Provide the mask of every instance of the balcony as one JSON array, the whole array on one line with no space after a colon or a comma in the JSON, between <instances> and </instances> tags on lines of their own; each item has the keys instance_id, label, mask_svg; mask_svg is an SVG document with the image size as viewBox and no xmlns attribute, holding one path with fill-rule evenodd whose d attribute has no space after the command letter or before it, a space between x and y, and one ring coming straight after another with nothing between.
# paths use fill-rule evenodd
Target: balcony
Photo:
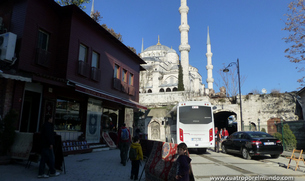
<instances>
[{"instance_id":1,"label":"balcony","mask_svg":"<svg viewBox=\"0 0 305 181\"><path fill-rule=\"evenodd\" d=\"M122 86L121 89L122 87L122 92L128 93L128 84L126 82L122 82Z\"/></svg>"},{"instance_id":2,"label":"balcony","mask_svg":"<svg viewBox=\"0 0 305 181\"><path fill-rule=\"evenodd\" d=\"M101 74L101 70L95 67L91 67L91 79L98 82L100 81Z\"/></svg>"},{"instance_id":3,"label":"balcony","mask_svg":"<svg viewBox=\"0 0 305 181\"><path fill-rule=\"evenodd\" d=\"M113 81L113 88L117 90L121 90L121 80L117 78L114 78Z\"/></svg>"},{"instance_id":4,"label":"balcony","mask_svg":"<svg viewBox=\"0 0 305 181\"><path fill-rule=\"evenodd\" d=\"M81 60L79 60L78 63L78 74L79 74L85 77L88 77L89 73L89 71L90 67L88 63Z\"/></svg>"},{"instance_id":5,"label":"balcony","mask_svg":"<svg viewBox=\"0 0 305 181\"><path fill-rule=\"evenodd\" d=\"M46 50L40 49L42 48L37 48L36 51L35 61L36 63L37 64L41 66L47 67L48 68L50 63L51 53Z\"/></svg>"},{"instance_id":6,"label":"balcony","mask_svg":"<svg viewBox=\"0 0 305 181\"><path fill-rule=\"evenodd\" d=\"M129 89L128 94L132 96L136 95L135 94L135 88L133 86L129 86Z\"/></svg>"}]
</instances>

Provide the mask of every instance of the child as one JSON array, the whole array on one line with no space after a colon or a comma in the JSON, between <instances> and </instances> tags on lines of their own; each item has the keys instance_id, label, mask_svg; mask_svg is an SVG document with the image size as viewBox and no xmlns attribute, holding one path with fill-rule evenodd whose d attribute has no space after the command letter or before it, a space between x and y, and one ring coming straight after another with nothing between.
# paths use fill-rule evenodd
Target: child
<instances>
[{"instance_id":1,"label":"child","mask_svg":"<svg viewBox=\"0 0 305 181\"><path fill-rule=\"evenodd\" d=\"M183 181L189 181L189 172L191 159L187 156L188 150L187 145L184 143L180 143L177 147L177 149L179 156L177 160L177 167L176 180Z\"/></svg>"},{"instance_id":2,"label":"child","mask_svg":"<svg viewBox=\"0 0 305 181\"><path fill-rule=\"evenodd\" d=\"M131 145L131 150L132 148L136 150L137 155L135 159L130 161L132 161L131 175L130 179L138 180L138 176L139 170L140 160L143 160L143 153L142 148L139 142L140 142L138 135L137 137L136 135L133 139L133 143Z\"/></svg>"}]
</instances>

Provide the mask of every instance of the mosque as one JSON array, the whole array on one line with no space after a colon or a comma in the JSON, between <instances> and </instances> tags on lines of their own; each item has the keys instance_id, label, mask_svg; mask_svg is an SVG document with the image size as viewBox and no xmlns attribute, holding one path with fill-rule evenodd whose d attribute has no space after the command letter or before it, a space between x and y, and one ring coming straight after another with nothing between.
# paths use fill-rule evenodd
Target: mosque
<instances>
[{"instance_id":1,"label":"mosque","mask_svg":"<svg viewBox=\"0 0 305 181\"><path fill-rule=\"evenodd\" d=\"M158 43L155 45L149 47L144 50L143 39L142 42L142 47L140 57L148 64L142 65L146 70L140 72L140 82L139 93L152 93L169 92L173 92L178 90L178 84L179 66L183 67L182 68L183 78L183 82L185 91L195 93L201 95L208 95L214 93L213 86L214 78L213 80L212 73L213 68L212 61L212 56L210 39L209 34L209 28L207 35L207 51L206 55L207 59L207 80L206 78L207 85L207 89L202 82L202 77L199 73L197 68L190 65L189 62L189 56L190 46L188 43L188 34L190 27L187 20L187 16L189 9L187 5L187 0L181 0L181 5L179 9L181 17L181 24L179 27L181 38L181 43L179 47L180 57L175 50L164 45L160 44L160 39L158 36Z\"/></svg>"}]
</instances>

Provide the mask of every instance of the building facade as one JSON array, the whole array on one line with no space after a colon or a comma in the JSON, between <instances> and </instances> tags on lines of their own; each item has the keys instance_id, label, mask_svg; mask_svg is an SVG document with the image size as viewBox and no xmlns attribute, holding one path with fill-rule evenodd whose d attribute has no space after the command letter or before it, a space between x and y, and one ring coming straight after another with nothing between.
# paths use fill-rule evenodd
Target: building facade
<instances>
[{"instance_id":1,"label":"building facade","mask_svg":"<svg viewBox=\"0 0 305 181\"><path fill-rule=\"evenodd\" d=\"M46 115L53 115L56 132L61 135L63 140L74 140L83 134L89 143L99 143L101 138L101 131L115 131L119 125L125 122L129 128L133 128L133 112L147 107L139 105L139 75L142 68L140 64L146 64L143 60L75 5L61 7L53 0L5 0L0 2L0 17L2 17L0 37L6 40L9 33L17 39L12 41L15 49L12 57L5 56L0 58L0 114L2 119L10 109L15 109L19 114L20 119L16 126L16 130L22 132L38 132ZM2 49L1 56L4 52L9 53L4 46L8 43L0 45Z\"/></svg>"},{"instance_id":2,"label":"building facade","mask_svg":"<svg viewBox=\"0 0 305 181\"><path fill-rule=\"evenodd\" d=\"M144 46L142 41L142 48L140 56L147 64L142 66L147 70L141 72L140 77L140 93L159 93L166 92L169 97L172 95L168 92L173 92L178 90L179 66L183 67L182 68L182 73L184 89L186 92L195 94L201 96L207 95L211 93L214 93L213 88L213 84L214 80L212 76L212 71L213 67L212 62L212 58L211 45L210 41L209 30L207 36L207 51L206 55L207 59L207 80L206 80L208 84L207 88L202 82L202 77L199 73L197 68L190 65L189 62L189 54L191 47L188 43L188 32L190 28L188 24L188 19L187 15L189 10L186 0L181 0L181 5L179 9L179 13L181 14L181 24L179 27L181 42L180 46L179 44L180 58L175 50L164 45L160 44L160 39L158 36L158 43L149 47L144 50ZM152 99L152 103L153 101L156 99Z\"/></svg>"}]
</instances>

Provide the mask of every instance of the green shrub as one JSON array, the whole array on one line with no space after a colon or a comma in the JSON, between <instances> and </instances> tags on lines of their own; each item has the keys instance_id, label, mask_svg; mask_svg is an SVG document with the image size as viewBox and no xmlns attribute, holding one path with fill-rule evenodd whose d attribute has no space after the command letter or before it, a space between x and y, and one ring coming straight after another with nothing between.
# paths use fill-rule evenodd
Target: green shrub
<instances>
[{"instance_id":1,"label":"green shrub","mask_svg":"<svg viewBox=\"0 0 305 181\"><path fill-rule=\"evenodd\" d=\"M262 127L261 132L265 132L266 134L266 130L267 129L263 128Z\"/></svg>"},{"instance_id":2,"label":"green shrub","mask_svg":"<svg viewBox=\"0 0 305 181\"><path fill-rule=\"evenodd\" d=\"M289 151L294 150L292 149L296 148L297 142L295 135L293 133L290 128L288 124L284 124L283 127L284 127L283 129L284 139L284 143L282 139L282 134L278 132L276 132L273 136L282 141L284 148L284 150Z\"/></svg>"}]
</instances>

